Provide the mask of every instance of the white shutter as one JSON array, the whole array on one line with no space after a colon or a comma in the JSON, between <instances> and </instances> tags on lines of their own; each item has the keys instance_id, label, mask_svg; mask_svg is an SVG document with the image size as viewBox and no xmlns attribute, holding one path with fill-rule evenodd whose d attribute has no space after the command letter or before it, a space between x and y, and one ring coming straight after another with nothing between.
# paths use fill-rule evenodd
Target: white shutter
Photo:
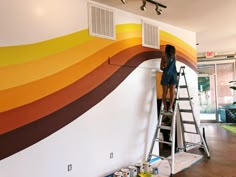
<instances>
[{"instance_id":1,"label":"white shutter","mask_svg":"<svg viewBox=\"0 0 236 177\"><path fill-rule=\"evenodd\" d=\"M152 48L159 49L160 47L159 31L158 26L156 26L147 22L143 21L142 22L142 44L143 46Z\"/></svg>"},{"instance_id":2,"label":"white shutter","mask_svg":"<svg viewBox=\"0 0 236 177\"><path fill-rule=\"evenodd\" d=\"M105 38L111 39L115 40L115 30L114 17L114 13L112 10L104 8L94 4L89 4L89 33L91 36L95 36Z\"/></svg>"}]
</instances>

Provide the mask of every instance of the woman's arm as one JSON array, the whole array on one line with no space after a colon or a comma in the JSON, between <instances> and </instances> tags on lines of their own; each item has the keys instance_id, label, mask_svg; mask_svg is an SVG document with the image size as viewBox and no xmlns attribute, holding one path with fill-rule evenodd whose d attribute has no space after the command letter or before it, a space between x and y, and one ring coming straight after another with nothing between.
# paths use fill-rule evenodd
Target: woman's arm
<instances>
[{"instance_id":1,"label":"woman's arm","mask_svg":"<svg viewBox=\"0 0 236 177\"><path fill-rule=\"evenodd\" d=\"M167 66L167 58L166 57L162 57L161 59L160 68L163 72L164 70Z\"/></svg>"}]
</instances>

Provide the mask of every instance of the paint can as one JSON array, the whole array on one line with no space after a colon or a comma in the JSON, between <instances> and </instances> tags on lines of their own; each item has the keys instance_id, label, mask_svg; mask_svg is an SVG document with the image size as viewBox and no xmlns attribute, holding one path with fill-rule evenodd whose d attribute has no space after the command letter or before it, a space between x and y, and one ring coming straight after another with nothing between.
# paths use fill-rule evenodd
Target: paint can
<instances>
[{"instance_id":1,"label":"paint can","mask_svg":"<svg viewBox=\"0 0 236 177\"><path fill-rule=\"evenodd\" d=\"M145 162L147 161L143 162L144 172L150 172L150 166L149 162Z\"/></svg>"},{"instance_id":2,"label":"paint can","mask_svg":"<svg viewBox=\"0 0 236 177\"><path fill-rule=\"evenodd\" d=\"M144 168L142 163L136 163L135 165L137 169L137 174L144 172Z\"/></svg>"},{"instance_id":3,"label":"paint can","mask_svg":"<svg viewBox=\"0 0 236 177\"><path fill-rule=\"evenodd\" d=\"M138 173L137 172L137 167L133 166L130 166L128 167L130 171L130 177L137 177Z\"/></svg>"},{"instance_id":4,"label":"paint can","mask_svg":"<svg viewBox=\"0 0 236 177\"><path fill-rule=\"evenodd\" d=\"M123 177L130 177L130 170L126 168L122 168L121 171L123 173Z\"/></svg>"},{"instance_id":5,"label":"paint can","mask_svg":"<svg viewBox=\"0 0 236 177\"><path fill-rule=\"evenodd\" d=\"M113 176L116 177L123 177L123 173L121 172L115 172Z\"/></svg>"}]
</instances>

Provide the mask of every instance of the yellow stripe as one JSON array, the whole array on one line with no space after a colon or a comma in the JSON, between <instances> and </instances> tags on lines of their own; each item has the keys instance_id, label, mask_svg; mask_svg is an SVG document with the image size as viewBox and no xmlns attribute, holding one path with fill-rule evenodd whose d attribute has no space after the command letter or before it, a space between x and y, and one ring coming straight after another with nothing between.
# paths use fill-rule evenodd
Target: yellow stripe
<instances>
[{"instance_id":1,"label":"yellow stripe","mask_svg":"<svg viewBox=\"0 0 236 177\"><path fill-rule=\"evenodd\" d=\"M86 58L92 55L97 51L99 51L108 46L114 43L114 41L105 39L98 38L94 38L94 39L87 42L51 56L45 57L39 60L29 62L22 64L5 67L0 69L1 73L0 78L1 82L0 86L0 90L2 90L14 87L38 80L56 73L62 70L82 61ZM117 34L117 38L116 42L124 40L133 38L140 37L140 32L129 32ZM126 44L120 48L120 51L126 49L123 47L130 47L130 44Z\"/></svg>"},{"instance_id":2,"label":"yellow stripe","mask_svg":"<svg viewBox=\"0 0 236 177\"><path fill-rule=\"evenodd\" d=\"M94 37L88 36L88 30L85 30L78 32L70 35L61 37L54 39L41 42L32 44L16 46L2 47L0 47L0 67L16 64L28 62L37 59L53 54L60 52L66 49L74 46L88 41L92 39L94 39Z\"/></svg>"},{"instance_id":3,"label":"yellow stripe","mask_svg":"<svg viewBox=\"0 0 236 177\"><path fill-rule=\"evenodd\" d=\"M87 29L86 29L75 33L49 40L37 43L25 45L13 46L4 47L0 47L0 67L12 65L19 64L35 60L54 54L61 52L70 48L86 42L95 38L96 37L89 36L88 33L89 33ZM119 34L120 33L135 31L141 31L141 25L139 24L122 24L116 26L116 30Z\"/></svg>"}]
</instances>

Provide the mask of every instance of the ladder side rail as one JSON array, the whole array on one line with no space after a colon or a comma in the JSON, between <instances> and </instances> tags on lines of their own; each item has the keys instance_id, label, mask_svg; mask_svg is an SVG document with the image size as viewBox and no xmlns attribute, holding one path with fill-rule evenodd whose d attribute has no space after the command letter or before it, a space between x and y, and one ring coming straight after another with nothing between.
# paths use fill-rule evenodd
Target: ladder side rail
<instances>
[{"instance_id":1,"label":"ladder side rail","mask_svg":"<svg viewBox=\"0 0 236 177\"><path fill-rule=\"evenodd\" d=\"M196 120L194 112L193 113L194 109L192 104L192 100L190 98L189 101L190 107L192 111L193 120L195 127L196 133L200 133L198 130L198 126ZM189 98L191 97L190 94L188 86L186 76L184 72L184 81L186 86L187 84L186 91L187 89L187 94Z\"/></svg>"},{"instance_id":2,"label":"ladder side rail","mask_svg":"<svg viewBox=\"0 0 236 177\"><path fill-rule=\"evenodd\" d=\"M195 115L193 111L194 110L193 107L191 99L190 101L189 101L192 112L193 119L195 126L196 131L200 136L200 138L203 144L203 147L208 157L209 158L210 158L210 154L208 149L207 146L207 145L204 138L203 139L202 133L201 133L198 125L196 121ZM187 81L184 73L184 80L186 85L187 85ZM188 97L190 98L190 95L188 87L187 88Z\"/></svg>"},{"instance_id":3,"label":"ladder side rail","mask_svg":"<svg viewBox=\"0 0 236 177\"><path fill-rule=\"evenodd\" d=\"M180 67L179 76L177 82L177 88L176 95L175 104L174 113L172 117L171 134L172 138L171 154L171 177L174 173L175 167L174 163L175 159L174 154L175 156L175 147L176 131L176 114L178 105L179 91L180 85L181 71L182 67Z\"/></svg>"},{"instance_id":4,"label":"ladder side rail","mask_svg":"<svg viewBox=\"0 0 236 177\"><path fill-rule=\"evenodd\" d=\"M172 127L171 131L172 130L171 134L172 138L171 155L171 177L173 173L174 174L175 167L174 163L175 159L175 149L176 133L176 117L177 109L178 101L176 101L175 106L174 113L172 119Z\"/></svg>"},{"instance_id":5,"label":"ladder side rail","mask_svg":"<svg viewBox=\"0 0 236 177\"><path fill-rule=\"evenodd\" d=\"M179 112L180 118L180 122L181 126L182 136L181 135L183 142L183 147L185 153L186 151L186 147L185 134L185 130L183 122L183 120L181 112ZM180 107L178 104L178 109L180 109Z\"/></svg>"},{"instance_id":6,"label":"ladder side rail","mask_svg":"<svg viewBox=\"0 0 236 177\"><path fill-rule=\"evenodd\" d=\"M153 156L152 154L155 144L157 138L159 138L160 134L160 128L162 121L163 116L162 115L160 110L159 112L159 118L157 118L158 121L155 132L153 137L151 146L147 160L148 162L150 161L152 156ZM162 109L163 105L162 101L161 103L161 108L159 109Z\"/></svg>"}]
</instances>

